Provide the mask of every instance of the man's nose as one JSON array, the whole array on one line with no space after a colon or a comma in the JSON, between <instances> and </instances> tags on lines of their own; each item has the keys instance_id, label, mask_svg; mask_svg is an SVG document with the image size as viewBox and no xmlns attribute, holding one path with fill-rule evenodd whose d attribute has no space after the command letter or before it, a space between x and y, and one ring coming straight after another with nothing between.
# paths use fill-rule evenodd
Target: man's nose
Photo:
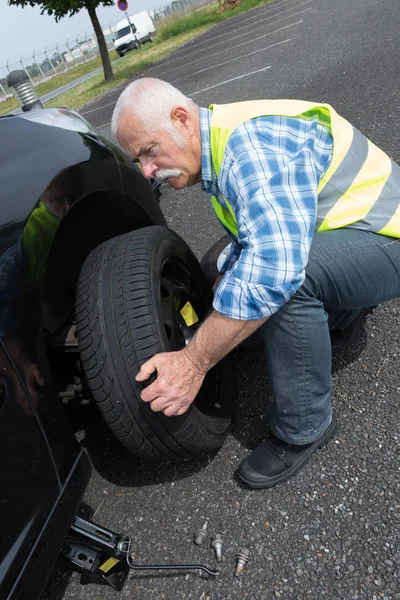
<instances>
[{"instance_id":1,"label":"man's nose","mask_svg":"<svg viewBox=\"0 0 400 600\"><path fill-rule=\"evenodd\" d=\"M157 170L157 166L151 161L141 161L142 170L143 174L146 178L151 178Z\"/></svg>"}]
</instances>

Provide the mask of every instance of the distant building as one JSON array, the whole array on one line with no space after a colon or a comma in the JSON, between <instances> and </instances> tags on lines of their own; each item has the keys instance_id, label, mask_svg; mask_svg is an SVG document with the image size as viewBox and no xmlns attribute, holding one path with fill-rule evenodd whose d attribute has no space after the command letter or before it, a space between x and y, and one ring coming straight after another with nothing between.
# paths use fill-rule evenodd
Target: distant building
<instances>
[{"instance_id":1,"label":"distant building","mask_svg":"<svg viewBox=\"0 0 400 600\"><path fill-rule=\"evenodd\" d=\"M112 27L110 27L108 28L103 30L103 32L107 45L110 46L112 45L114 40L113 41L114 35L114 31Z\"/></svg>"},{"instance_id":2,"label":"distant building","mask_svg":"<svg viewBox=\"0 0 400 600\"><path fill-rule=\"evenodd\" d=\"M78 61L82 59L86 56L92 55L93 56L97 49L98 45L96 39L89 39L82 42L77 46L70 50L70 51L62 54L66 63L72 63Z\"/></svg>"}]
</instances>

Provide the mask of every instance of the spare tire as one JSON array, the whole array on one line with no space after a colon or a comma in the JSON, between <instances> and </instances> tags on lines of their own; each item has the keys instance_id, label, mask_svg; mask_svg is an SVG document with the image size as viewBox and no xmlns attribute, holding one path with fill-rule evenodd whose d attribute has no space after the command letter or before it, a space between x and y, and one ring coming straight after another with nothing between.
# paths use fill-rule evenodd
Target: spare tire
<instances>
[{"instance_id":1,"label":"spare tire","mask_svg":"<svg viewBox=\"0 0 400 600\"><path fill-rule=\"evenodd\" d=\"M178 459L213 452L220 447L229 429L235 394L230 359L226 358L210 370L194 403L184 415L172 417L154 411L139 398L144 385L135 381L135 377L143 363L157 353L182 349L192 338L196 329L211 307L212 293L196 258L187 245L178 235L163 227L153 226L134 231L109 240L93 250L84 263L77 287L76 310L77 333L83 368L94 399L113 433L132 453L146 460Z\"/></svg>"},{"instance_id":2,"label":"spare tire","mask_svg":"<svg viewBox=\"0 0 400 600\"><path fill-rule=\"evenodd\" d=\"M201 260L201 266L208 283L212 287L220 274L217 268L217 262L219 257L224 250L230 243L230 239L228 235L225 235L216 242L206 253Z\"/></svg>"}]
</instances>

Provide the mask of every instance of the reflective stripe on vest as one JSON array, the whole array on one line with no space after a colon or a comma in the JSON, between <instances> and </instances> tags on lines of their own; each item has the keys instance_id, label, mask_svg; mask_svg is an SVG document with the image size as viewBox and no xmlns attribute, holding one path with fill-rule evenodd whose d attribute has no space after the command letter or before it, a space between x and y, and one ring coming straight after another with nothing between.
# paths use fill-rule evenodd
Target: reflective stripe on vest
<instances>
[{"instance_id":1,"label":"reflective stripe on vest","mask_svg":"<svg viewBox=\"0 0 400 600\"><path fill-rule=\"evenodd\" d=\"M261 116L273 116L300 117L304 119L312 119L317 117L321 124L329 129L333 139L333 153L331 163L321 179L318 188L317 220L315 230L322 231L340 228L349 226L400 238L400 167L347 121L343 118L329 105L293 100L260 100L221 105L210 105L212 111L210 134L212 160L217 176L219 174L228 140L234 129L247 120ZM238 232L234 212L228 200L224 199L226 207L221 206L216 198L212 197L213 207L222 224L237 237Z\"/></svg>"}]
</instances>

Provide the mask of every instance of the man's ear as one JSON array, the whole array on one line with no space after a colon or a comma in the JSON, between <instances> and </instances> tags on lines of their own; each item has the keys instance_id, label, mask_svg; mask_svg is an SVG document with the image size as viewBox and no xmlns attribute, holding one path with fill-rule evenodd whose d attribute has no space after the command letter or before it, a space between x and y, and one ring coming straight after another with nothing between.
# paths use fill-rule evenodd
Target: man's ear
<instances>
[{"instance_id":1,"label":"man's ear","mask_svg":"<svg viewBox=\"0 0 400 600\"><path fill-rule=\"evenodd\" d=\"M171 111L171 119L173 123L179 122L180 125L189 131L192 131L193 127L193 122L190 113L186 108L179 106L175 106Z\"/></svg>"}]
</instances>

